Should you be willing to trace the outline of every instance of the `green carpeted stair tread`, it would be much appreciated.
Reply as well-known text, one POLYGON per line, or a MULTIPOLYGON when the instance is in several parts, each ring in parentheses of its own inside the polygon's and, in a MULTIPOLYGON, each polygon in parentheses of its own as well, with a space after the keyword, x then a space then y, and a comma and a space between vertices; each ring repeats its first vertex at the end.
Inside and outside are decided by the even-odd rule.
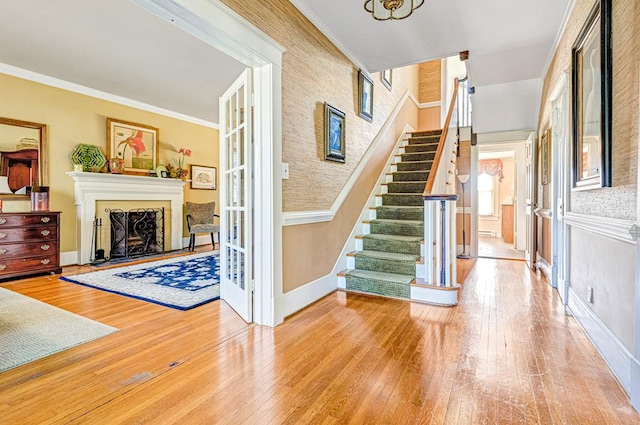
POLYGON ((405 162, 418 161, 423 161, 434 160, 436 152, 431 150, 430 152, 426 152, 406 153, 400 154, 401 161, 405 162))
POLYGON ((386 219, 409 220, 423 220, 424 214, 424 206, 404 206, 384 205, 376 207, 376 215, 377 219, 386 219))
POLYGON ((388 206, 424 206, 424 198, 421 193, 387 193, 380 195, 383 201, 383 205, 388 206))
POLYGON ((418 242, 418 243, 422 241, 422 236, 409 236, 405 235, 383 234, 365 234, 367 235, 362 235, 362 239, 366 239, 385 240, 395 241, 407 243, 414 242, 418 242))
POLYGON ((419 256, 421 252, 421 242, 423 238, 422 236, 407 236, 391 234, 369 234, 362 236, 362 246, 364 251, 374 251, 389 252, 414 255, 419 256))
POLYGON ((410 299, 410 284, 415 281, 415 276, 410 274, 402 274, 364 270, 351 270, 346 272, 345 277, 347 290, 369 293, 385 296, 407 299, 410 299))
POLYGON ((439 143, 429 143, 425 144, 412 144, 404 146, 405 152, 406 153, 415 153, 430 152, 434 152, 437 150, 439 143))
POLYGON ((369 222, 370 224, 374 223, 395 224, 413 224, 418 225, 418 224, 422 225, 424 221, 418 220, 408 220, 388 219, 376 219, 369 222))
POLYGON ((396 193, 394 194, 403 193, 422 193, 426 185, 426 180, 420 180, 416 181, 404 181, 392 182, 386 183, 387 187, 388 193, 396 193))
POLYGON ((395 182, 405 182, 424 181, 428 181, 429 171, 397 171, 392 173, 394 183, 395 182))
POLYGON ((398 172, 407 171, 430 171, 434 160, 428 160, 426 161, 400 161, 395 164, 398 172))
POLYGON ((382 272, 366 270, 348 270, 345 274, 345 276, 350 276, 354 277, 367 278, 378 279, 396 283, 410 285, 416 277, 415 276, 382 272))
POLYGON ((424 236, 424 226, 422 221, 412 220, 394 220, 382 219, 380 220, 372 220, 369 225, 370 234, 393 234, 409 236, 424 236))
POLYGON ((415 263, 419 259, 419 255, 400 253, 377 251, 364 250, 362 251, 356 251, 354 254, 356 258, 371 258, 381 260, 389 260, 407 262, 415 263))

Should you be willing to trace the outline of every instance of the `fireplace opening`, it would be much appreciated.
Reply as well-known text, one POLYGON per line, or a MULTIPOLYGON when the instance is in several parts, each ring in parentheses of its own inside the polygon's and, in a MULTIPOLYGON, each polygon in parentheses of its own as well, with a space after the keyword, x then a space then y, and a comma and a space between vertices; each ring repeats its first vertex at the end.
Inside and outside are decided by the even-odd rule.
POLYGON ((111 233, 110 259, 132 258, 146 256, 164 252, 164 208, 139 208, 126 211, 119 209, 105 209, 109 214, 111 233))

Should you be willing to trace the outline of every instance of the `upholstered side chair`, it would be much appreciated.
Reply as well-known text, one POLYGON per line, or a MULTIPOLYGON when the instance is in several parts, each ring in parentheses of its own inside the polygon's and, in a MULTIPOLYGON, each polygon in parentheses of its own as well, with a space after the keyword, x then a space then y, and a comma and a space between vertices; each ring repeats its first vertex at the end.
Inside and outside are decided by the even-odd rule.
POLYGON ((219 225, 214 223, 216 218, 219 220, 219 215, 215 214, 215 202, 205 203, 186 202, 186 216, 188 228, 190 234, 189 249, 191 251, 195 250, 195 235, 198 233, 211 233, 212 249, 215 249, 214 233, 217 233, 218 237, 218 243, 220 242, 219 225))

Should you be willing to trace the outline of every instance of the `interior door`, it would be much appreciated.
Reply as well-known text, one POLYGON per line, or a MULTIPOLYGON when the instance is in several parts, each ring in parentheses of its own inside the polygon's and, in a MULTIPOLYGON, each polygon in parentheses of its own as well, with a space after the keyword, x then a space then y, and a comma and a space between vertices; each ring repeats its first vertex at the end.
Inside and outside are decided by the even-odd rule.
POLYGON ((532 270, 536 270, 536 218, 534 212, 536 205, 536 164, 537 166, 536 157, 535 133, 531 133, 528 138, 526 144, 526 155, 525 159, 526 173, 525 219, 526 229, 526 240, 525 259, 527 264, 532 270))
POLYGON ((567 206, 567 201, 569 193, 569 176, 568 171, 572 169, 568 165, 569 151, 568 128, 568 105, 566 89, 553 106, 552 117, 552 151, 553 171, 552 175, 553 197, 555 201, 552 206, 553 261, 552 268, 552 284, 557 288, 564 305, 567 301, 568 287, 566 283, 568 279, 568 227, 564 220, 564 213, 567 206))
POLYGON ((251 69, 247 68, 220 99, 220 164, 222 180, 220 186, 221 218, 221 265, 220 269, 221 297, 247 322, 251 322, 253 314, 252 261, 252 215, 251 202, 252 198, 251 187, 252 118, 251 107, 251 69))

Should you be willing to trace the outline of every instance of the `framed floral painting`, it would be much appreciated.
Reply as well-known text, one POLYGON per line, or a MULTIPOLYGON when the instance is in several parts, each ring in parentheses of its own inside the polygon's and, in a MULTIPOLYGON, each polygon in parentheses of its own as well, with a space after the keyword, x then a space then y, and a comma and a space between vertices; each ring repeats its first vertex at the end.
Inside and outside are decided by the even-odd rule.
POLYGON ((131 174, 147 175, 156 169, 158 162, 159 129, 155 127, 109 118, 107 120, 107 155, 111 158, 122 158, 124 161, 124 173, 131 174))

